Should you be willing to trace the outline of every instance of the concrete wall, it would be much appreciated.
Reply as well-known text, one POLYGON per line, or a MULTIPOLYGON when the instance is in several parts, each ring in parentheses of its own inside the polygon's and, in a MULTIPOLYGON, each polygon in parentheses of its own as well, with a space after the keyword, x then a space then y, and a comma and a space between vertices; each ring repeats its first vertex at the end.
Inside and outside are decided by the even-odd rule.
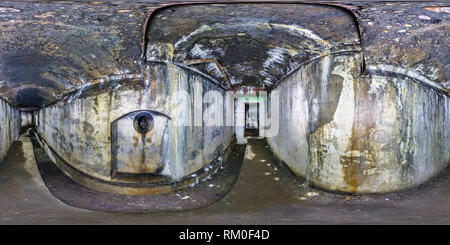
POLYGON ((0 161, 5 157, 9 148, 14 141, 19 137, 19 133, 21 126, 21 117, 20 112, 9 105, 4 101, 0 98, 0 161))
POLYGON ((383 75, 375 70, 371 76, 360 77, 359 65, 362 57, 358 54, 351 56, 340 56, 326 57, 306 65, 279 84, 275 90, 280 92, 280 128, 278 136, 266 138, 276 156, 287 164, 294 172, 314 185, 328 190, 355 193, 379 193, 403 189, 421 184, 437 174, 448 165, 450 158, 450 98, 440 91, 428 86, 424 82, 412 77, 393 72, 383 75))
MULTIPOLYGON (((204 93, 214 90, 221 95, 225 94, 224 90, 208 78, 185 67, 155 63, 148 67, 147 77, 142 80, 135 80, 115 82, 109 82, 68 96, 55 104, 42 109, 35 115, 36 127, 39 134, 56 153, 75 168, 89 175, 106 180, 111 180, 111 142, 110 131, 111 123, 122 116, 136 110, 149 110, 169 116, 168 125, 161 144, 161 151, 163 162, 163 167, 161 174, 176 179, 186 176, 202 168, 220 155, 232 142, 233 132, 232 127, 218 126, 206 126, 200 117, 198 126, 183 126, 181 119, 185 118, 194 125, 194 108, 193 97, 188 96, 197 93, 204 93), (177 92, 184 91, 184 95, 177 92)), ((209 110, 219 112, 226 109, 222 103, 204 103, 202 111, 209 110)), ((132 127, 123 130, 136 130, 132 127)))

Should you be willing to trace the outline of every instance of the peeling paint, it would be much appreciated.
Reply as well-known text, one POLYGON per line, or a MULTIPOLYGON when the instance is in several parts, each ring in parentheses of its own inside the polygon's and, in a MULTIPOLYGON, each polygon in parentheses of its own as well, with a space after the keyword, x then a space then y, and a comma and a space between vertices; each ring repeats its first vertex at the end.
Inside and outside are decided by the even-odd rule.
POLYGON ((361 77, 358 69, 361 58, 360 53, 350 56, 331 56, 332 62, 322 59, 305 66, 279 84, 276 89, 283 100, 280 105, 281 119, 284 123, 280 125, 280 135, 267 138, 274 154, 283 161, 297 174, 307 179, 308 183, 328 190, 352 193, 379 193, 405 189, 423 183, 436 175, 450 163, 450 122, 450 98, 430 82, 417 81, 422 78, 409 70, 391 68, 388 64, 376 66, 403 75, 395 76, 384 73, 375 73, 368 77, 361 77), (326 97, 314 92, 318 88, 330 83, 333 74, 342 77, 342 89, 331 121, 321 122, 319 111, 334 104, 324 101, 326 97), (329 66, 331 71, 327 79, 323 79, 327 69, 323 65, 329 66), (302 125, 301 129, 295 130, 302 125))

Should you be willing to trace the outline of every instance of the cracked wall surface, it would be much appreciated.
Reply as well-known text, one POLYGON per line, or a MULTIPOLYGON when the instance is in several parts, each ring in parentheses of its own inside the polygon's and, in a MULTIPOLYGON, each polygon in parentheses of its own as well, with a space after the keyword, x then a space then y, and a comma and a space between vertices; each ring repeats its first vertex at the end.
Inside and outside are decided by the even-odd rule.
MULTIPOLYGON (((194 126, 194 118, 189 116, 194 113, 194 101, 179 101, 180 89, 188 95, 200 92, 206 93, 211 90, 225 92, 221 88, 206 78, 182 67, 157 63, 148 66, 148 85, 141 81, 117 81, 107 85, 87 89, 82 93, 70 95, 53 105, 44 108, 35 114, 36 127, 37 131, 45 141, 60 157, 79 170, 94 177, 109 181, 117 181, 111 174, 111 142, 111 123, 127 113, 143 109, 150 110, 161 114, 160 118, 166 118, 161 125, 156 124, 153 130, 163 134, 158 142, 148 142, 156 147, 162 160, 162 168, 160 174, 177 180, 201 169, 220 156, 231 143, 232 139, 232 127, 220 126, 207 127, 202 124, 198 126, 179 127, 180 121, 188 115, 190 121, 194 126)), ((203 111, 208 110, 220 111, 224 110, 224 104, 212 104, 213 107, 203 107, 203 111)), ((130 147, 135 150, 141 139, 135 136, 130 147)), ((119 129, 124 132, 135 132, 132 124, 119 129)), ((124 151, 121 155, 128 155, 124 151)))
MULTIPOLYGON (((347 1, 322 2, 280 1, 243 3, 127 1, 85 2, 33 2, 12 1, 0 3, 0 114, 1 158, 15 139, 22 125, 20 111, 32 111, 34 120, 26 119, 26 126, 34 126, 42 145, 60 168, 89 178, 100 181, 138 184, 143 178, 116 177, 117 168, 137 173, 161 175, 154 181, 180 180, 189 176, 196 178, 199 171, 209 171, 210 165, 225 156, 235 137, 234 128, 227 126, 207 126, 203 123, 190 127, 175 127, 177 123, 193 115, 196 108, 186 95, 216 91, 222 96, 228 91, 253 91, 280 92, 279 112, 269 109, 268 114, 280 113, 281 121, 278 135, 266 138, 275 155, 309 183, 328 190, 355 193, 377 193, 404 189, 423 183, 439 173, 450 161, 449 95, 450 91, 449 4, 444 2, 385 2, 347 1), (136 135, 130 114, 146 111, 153 115, 155 133, 136 135), (151 158, 158 163, 137 167, 123 162, 144 161, 148 156, 137 154, 142 147, 151 153, 151 158), (121 141, 131 142, 126 147, 121 141)), ((218 105, 209 100, 201 111, 226 112, 226 104, 218 105)), ((243 142, 244 129, 239 127, 239 142, 243 142)))

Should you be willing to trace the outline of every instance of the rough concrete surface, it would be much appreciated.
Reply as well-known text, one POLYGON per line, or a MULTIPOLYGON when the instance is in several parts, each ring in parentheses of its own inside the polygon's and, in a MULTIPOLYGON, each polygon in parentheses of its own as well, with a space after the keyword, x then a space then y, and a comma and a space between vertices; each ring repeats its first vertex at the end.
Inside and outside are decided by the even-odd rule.
MULTIPOLYGON (((216 224, 383 223, 394 224, 449 224, 450 92, 450 35, 450 6, 448 1, 314 1, 257 1, 228 4, 217 0, 201 4, 190 1, 101 1, 1 1, 0 9, 0 224, 85 223, 216 224), (176 127, 175 122, 190 119, 191 112, 213 112, 210 117, 219 120, 223 105, 203 94, 200 89, 221 95, 233 91, 243 95, 256 91, 270 94, 270 107, 259 107, 258 112, 266 122, 279 110, 281 116, 280 135, 266 139, 244 138, 246 128, 200 124, 195 127, 176 127), (237 143, 248 142, 240 160, 229 160, 241 170, 223 182, 217 177, 195 187, 201 173, 210 172, 211 163, 223 163, 234 138, 237 143), (136 117, 123 121, 126 116, 138 111, 166 117, 154 120, 155 137, 149 137, 135 127, 136 117), (25 132, 17 142, 21 127, 35 129, 55 167, 48 160, 40 161, 45 154, 25 132), (157 191, 171 195, 128 197, 111 194, 156 194, 152 188, 142 192, 128 192, 132 187, 164 183, 157 191), (204 95, 203 104, 215 104, 203 110, 187 103, 192 94, 204 95), (190 178, 184 193, 170 193, 178 183, 187 183, 185 178, 190 178), (178 210, 178 206, 196 210, 167 213, 150 213, 142 211, 178 210), (75 182, 94 189, 111 193, 103 194, 78 186, 75 182), (271 98, 280 91, 280 106, 271 98), (133 212, 137 214, 91 211, 87 210, 133 212), (225 186, 213 191, 214 185, 226 182, 225 186), (108 189, 106 183, 121 187, 108 189), (176 98, 185 98, 181 104, 176 98), (352 195, 329 193, 344 192, 352 195)), ((236 103, 236 113, 246 111, 244 103, 236 103)), ((236 116, 236 122, 244 121, 243 113, 236 116)))

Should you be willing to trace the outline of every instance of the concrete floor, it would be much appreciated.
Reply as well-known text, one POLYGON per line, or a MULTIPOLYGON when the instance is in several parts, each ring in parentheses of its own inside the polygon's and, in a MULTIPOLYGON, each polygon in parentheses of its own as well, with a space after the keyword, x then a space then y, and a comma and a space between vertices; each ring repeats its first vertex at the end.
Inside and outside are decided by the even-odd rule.
POLYGON ((301 180, 295 179, 287 168, 278 165, 268 152, 264 140, 250 139, 246 149, 245 157, 240 174, 231 192, 218 202, 208 207, 189 211, 149 214, 151 213, 132 214, 89 211, 71 207, 53 197, 43 182, 36 165, 31 142, 28 136, 22 135, 18 142, 13 145, 8 155, 0 165, 0 224, 450 224, 450 169, 425 185, 406 191, 381 195, 359 196, 351 196, 329 193, 308 187, 301 180))

